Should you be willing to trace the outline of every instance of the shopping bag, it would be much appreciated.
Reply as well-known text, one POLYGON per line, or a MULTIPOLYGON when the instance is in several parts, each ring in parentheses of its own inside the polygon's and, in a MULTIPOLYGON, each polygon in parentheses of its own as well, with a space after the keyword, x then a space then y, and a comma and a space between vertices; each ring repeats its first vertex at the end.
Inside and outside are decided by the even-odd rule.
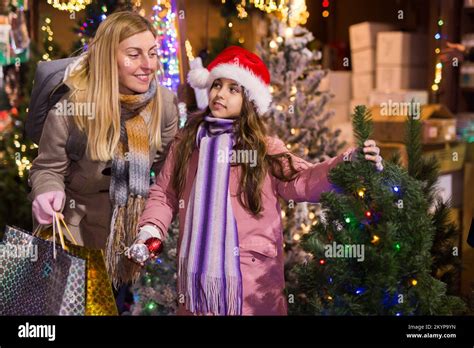
POLYGON ((7 225, 0 248, 0 315, 82 315, 86 313, 85 307, 86 299, 86 260, 68 253, 60 246, 40 238, 20 228, 7 225))
MULTIPOLYGON (((58 216, 58 233, 65 250, 72 255, 86 261, 86 302, 85 315, 92 316, 97 315, 101 316, 110 315, 118 315, 118 311, 112 289, 112 285, 107 272, 102 250, 95 250, 73 244, 64 239, 61 224, 63 225, 74 243, 75 241, 64 220, 58 216)), ((50 235, 55 236, 54 230, 41 231, 43 237, 50 235)))

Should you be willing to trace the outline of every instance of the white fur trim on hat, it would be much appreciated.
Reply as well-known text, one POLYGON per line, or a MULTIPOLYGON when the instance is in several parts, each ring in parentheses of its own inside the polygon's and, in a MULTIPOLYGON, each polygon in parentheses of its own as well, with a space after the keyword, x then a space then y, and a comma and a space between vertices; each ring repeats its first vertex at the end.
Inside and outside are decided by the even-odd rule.
POLYGON ((249 70, 241 66, 233 64, 220 64, 212 69, 207 80, 207 88, 210 88, 215 80, 219 78, 226 78, 234 80, 246 89, 247 95, 250 100, 253 101, 259 115, 266 113, 269 109, 272 98, 268 87, 261 79, 256 76, 249 70))
POLYGON ((200 67, 202 68, 193 69, 189 71, 187 80, 190 85, 194 88, 203 89, 207 87, 207 82, 210 74, 208 70, 205 68, 200 67))

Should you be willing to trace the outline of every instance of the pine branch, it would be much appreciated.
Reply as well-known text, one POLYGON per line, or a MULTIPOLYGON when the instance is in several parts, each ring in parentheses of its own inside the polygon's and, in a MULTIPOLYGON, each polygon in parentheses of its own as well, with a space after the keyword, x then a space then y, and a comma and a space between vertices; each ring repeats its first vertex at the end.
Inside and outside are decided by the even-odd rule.
POLYGON ((421 162, 421 166, 419 175, 418 180, 425 182, 424 191, 425 195, 429 203, 432 204, 437 194, 437 190, 436 185, 438 180, 439 174, 439 169, 440 165, 439 162, 435 156, 432 156, 427 158, 423 158, 421 162))
POLYGON ((420 180, 420 176, 422 164, 422 156, 421 133, 422 125, 419 119, 408 116, 406 123, 407 130, 406 131, 406 147, 408 158, 408 173, 416 179, 420 180))
POLYGON ((372 125, 371 121, 370 112, 365 105, 359 105, 355 107, 353 117, 353 126, 355 138, 357 141, 359 147, 363 147, 365 142, 370 136, 372 132, 372 125))

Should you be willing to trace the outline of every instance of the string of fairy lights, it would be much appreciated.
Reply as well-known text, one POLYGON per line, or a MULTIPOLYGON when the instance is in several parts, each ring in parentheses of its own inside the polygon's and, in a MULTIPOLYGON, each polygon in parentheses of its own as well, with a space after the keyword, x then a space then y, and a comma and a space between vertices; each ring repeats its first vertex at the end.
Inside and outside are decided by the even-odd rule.
POLYGON ((52 30, 50 24, 51 24, 51 20, 48 16, 44 19, 44 23, 41 28, 41 29, 44 33, 45 48, 47 45, 47 52, 45 52, 42 57, 43 61, 49 61, 51 60, 49 52, 52 52, 53 50, 52 44, 53 40, 53 36, 54 34, 52 30))
MULTIPOLYGON (((27 145, 20 142, 20 138, 18 134, 14 134, 13 143, 15 153, 11 153, 11 155, 15 160, 18 176, 21 178, 25 177, 26 173, 28 173, 32 165, 32 161, 28 158, 27 153, 27 145)), ((42 61, 51 61, 50 53, 48 53, 53 51, 52 43, 54 34, 51 28, 51 19, 48 17, 44 17, 44 22, 41 28, 42 32, 44 32, 44 45, 47 51, 42 55, 42 61)), ((34 149, 39 147, 36 144, 29 145, 29 149, 34 149)), ((0 140, 4 140, 1 137, 0 140)), ((28 112, 28 109, 25 111, 28 112)))
MULTIPOLYGON (((345 213, 343 220, 349 230, 364 230, 370 233, 371 238, 370 243, 375 247, 380 245, 382 238, 370 230, 377 225, 381 218, 381 213, 370 208, 368 209, 364 209, 362 218, 357 219, 354 213, 345 213)), ((356 198, 362 201, 369 202, 372 198, 365 187, 361 187, 353 192, 356 198)), ((397 201, 396 205, 399 205, 404 191, 402 186, 398 185, 389 185, 392 193, 393 193, 397 201)), ((399 285, 406 284, 409 286, 414 287, 418 285, 419 281, 417 280, 415 275, 411 274, 400 281, 399 285)), ((393 241, 391 246, 396 254, 402 251, 402 244, 398 241, 393 241)), ((366 292, 367 288, 363 286, 358 286, 351 290, 356 295, 361 295, 366 292)), ((342 231, 344 225, 335 220, 334 224, 337 231, 342 231)), ((319 258, 317 262, 321 267, 325 267, 327 264, 327 260, 323 258, 319 258)), ((325 294, 324 298, 328 301, 332 301, 333 297, 329 294, 325 294)), ((397 311, 394 316, 400 316, 404 313, 397 311)), ((328 283, 333 283, 332 277, 328 277, 328 283)), ((393 297, 396 298, 398 293, 393 297)), ((389 298, 387 302, 391 302, 389 298)))
MULTIPOLYGON (((275 14, 283 21, 287 22, 291 27, 306 24, 307 20, 309 17, 305 0, 242 0, 236 5, 237 15, 240 20, 248 17, 248 11, 250 8, 254 8, 270 14, 275 14)), ((222 4, 226 4, 227 0, 221 0, 222 4)))
POLYGON ((67 1, 51 0, 47 0, 48 3, 56 9, 63 11, 76 12, 78 12, 86 8, 86 6, 90 4, 92 0, 71 0, 67 1))
MULTIPOLYGON (((30 169, 32 165, 32 163, 26 155, 27 145, 20 143, 18 134, 15 134, 13 143, 17 151, 13 154, 15 158, 15 163, 17 167, 18 175, 22 179, 30 169)), ((33 149, 39 147, 35 144, 30 145, 30 149, 33 149)))
POLYGON ((321 14, 323 18, 325 18, 329 17, 330 13, 330 9, 329 11, 330 5, 330 1, 328 0, 323 0, 322 2, 322 6, 323 10, 321 14))
POLYGON ((159 73, 162 84, 167 87, 176 92, 181 80, 180 76, 179 55, 179 46, 177 25, 176 18, 176 9, 174 1, 168 0, 158 0, 156 4, 153 7, 153 13, 152 18, 153 24, 158 34, 157 40, 158 44, 158 56, 160 57, 161 67, 159 73))
POLYGON ((434 37, 436 41, 436 49, 435 47, 436 61, 435 68, 434 81, 431 87, 432 91, 436 93, 439 91, 439 86, 441 82, 442 78, 442 74, 443 64, 439 57, 440 52, 441 54, 441 49, 442 29, 444 23, 443 19, 439 18, 437 24, 437 31, 434 37))

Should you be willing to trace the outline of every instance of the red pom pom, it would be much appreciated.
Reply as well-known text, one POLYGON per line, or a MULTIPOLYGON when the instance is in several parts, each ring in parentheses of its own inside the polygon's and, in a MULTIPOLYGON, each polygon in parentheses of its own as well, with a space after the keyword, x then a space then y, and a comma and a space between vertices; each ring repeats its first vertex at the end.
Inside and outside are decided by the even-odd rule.
POLYGON ((163 246, 163 242, 158 238, 150 238, 146 240, 145 244, 148 248, 149 252, 154 254, 157 255, 162 252, 163 246))

